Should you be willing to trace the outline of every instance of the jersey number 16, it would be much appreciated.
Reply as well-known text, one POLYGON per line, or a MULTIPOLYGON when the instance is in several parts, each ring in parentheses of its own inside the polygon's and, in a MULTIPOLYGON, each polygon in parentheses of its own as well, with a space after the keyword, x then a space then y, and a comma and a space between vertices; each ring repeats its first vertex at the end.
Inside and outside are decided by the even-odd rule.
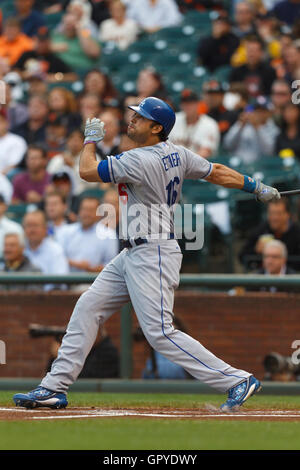
POLYGON ((176 201, 178 192, 175 189, 175 185, 177 185, 180 183, 180 179, 176 176, 173 180, 170 180, 170 181, 166 187, 167 193, 167 202, 168 206, 169 206, 173 205, 176 201))

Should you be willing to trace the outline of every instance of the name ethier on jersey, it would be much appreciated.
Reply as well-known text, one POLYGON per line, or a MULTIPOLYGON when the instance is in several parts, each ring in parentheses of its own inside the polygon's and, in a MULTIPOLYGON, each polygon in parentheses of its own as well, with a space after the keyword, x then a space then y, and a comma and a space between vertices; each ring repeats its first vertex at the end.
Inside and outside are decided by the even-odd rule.
POLYGON ((165 171, 167 171, 171 168, 179 166, 181 166, 181 161, 178 152, 175 152, 161 158, 164 166, 165 171))

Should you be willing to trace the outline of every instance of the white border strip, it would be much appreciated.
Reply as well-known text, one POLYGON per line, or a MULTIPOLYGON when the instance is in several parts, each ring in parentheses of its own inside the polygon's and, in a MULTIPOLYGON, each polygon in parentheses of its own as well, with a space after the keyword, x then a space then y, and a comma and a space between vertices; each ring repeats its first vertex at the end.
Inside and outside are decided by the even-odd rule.
POLYGON ((188 410, 185 412, 175 411, 171 413, 158 412, 150 413, 143 411, 133 410, 105 409, 93 409, 85 408, 77 410, 77 408, 72 414, 72 408, 54 411, 54 410, 42 408, 36 409, 28 409, 17 407, 16 408, 2 407, 0 411, 15 413, 25 413, 34 415, 24 418, 27 420, 44 420, 93 418, 134 416, 156 418, 199 419, 228 418, 285 418, 292 419, 290 418, 300 419, 300 411, 290 410, 277 410, 264 412, 262 411, 225 413, 215 412, 208 413, 194 412, 192 410, 188 410), (51 416, 45 416, 44 414, 51 414, 51 416), (43 413, 43 417, 38 415, 43 413))

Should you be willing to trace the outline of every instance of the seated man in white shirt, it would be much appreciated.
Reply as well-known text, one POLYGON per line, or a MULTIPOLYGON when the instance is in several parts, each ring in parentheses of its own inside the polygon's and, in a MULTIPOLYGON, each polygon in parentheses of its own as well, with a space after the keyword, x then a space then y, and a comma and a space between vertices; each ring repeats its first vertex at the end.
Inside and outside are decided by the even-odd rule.
POLYGON ((128 6, 127 17, 133 19, 145 32, 152 33, 157 31, 162 28, 166 28, 180 24, 182 20, 182 16, 175 0, 132 0, 124 2, 128 6))
POLYGON ((55 240, 61 230, 68 224, 67 213, 67 206, 66 199, 61 193, 57 192, 51 192, 45 196, 44 201, 44 207, 47 220, 48 231, 48 235, 52 236, 55 240))
POLYGON ((176 113, 176 122, 169 136, 170 140, 176 144, 182 145, 205 158, 210 158, 216 153, 220 142, 220 133, 218 125, 216 121, 205 114, 199 115, 199 99, 196 93, 192 90, 186 89, 181 94, 180 112, 176 113))
POLYGON ((0 173, 0 181, 1 195, 2 195, 4 200, 8 206, 11 202, 13 193, 13 186, 9 179, 4 175, 5 174, 0 173))
POLYGON ((7 210, 7 205, 5 197, 3 194, 0 194, 0 260, 3 256, 3 252, 4 238, 7 233, 16 233, 21 235, 22 236, 24 232, 22 226, 16 222, 11 220, 7 217, 6 218, 5 214, 7 210))
MULTIPOLYGON (((42 211, 37 210, 28 213, 24 216, 23 223, 26 239, 26 243, 25 254, 33 265, 39 268, 43 273, 50 274, 67 274, 69 271, 68 262, 64 254, 62 247, 55 241, 51 237, 47 236, 47 223, 45 215, 42 211)), ((53 286, 47 286, 47 290, 53 288, 53 286)))
POLYGON ((100 201, 96 198, 88 197, 81 200, 79 211, 79 222, 66 226, 60 231, 57 239, 61 245, 68 260, 71 271, 96 272, 100 272, 107 263, 118 254, 118 239, 115 231, 101 223, 97 214, 97 209, 100 201))
POLYGON ((109 9, 111 18, 103 21, 100 26, 99 33, 99 40, 103 42, 111 42, 116 44, 119 49, 124 50, 132 43, 136 40, 139 30, 139 29, 135 21, 129 18, 126 18, 126 7, 121 0, 112 0, 109 5, 109 9))
POLYGON ((9 127, 9 123, 7 118, 0 112, 0 172, 6 175, 10 173, 22 160, 26 152, 27 148, 27 144, 23 137, 15 134, 8 131, 9 127))

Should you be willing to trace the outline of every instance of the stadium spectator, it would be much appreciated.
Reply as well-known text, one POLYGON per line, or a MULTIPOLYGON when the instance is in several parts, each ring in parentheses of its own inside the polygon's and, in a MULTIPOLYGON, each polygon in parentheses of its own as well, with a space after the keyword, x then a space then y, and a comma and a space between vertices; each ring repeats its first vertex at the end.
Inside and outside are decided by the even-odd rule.
POLYGON ((66 147, 64 151, 53 156, 50 160, 47 167, 47 171, 52 174, 65 171, 72 175, 72 179, 74 182, 74 194, 77 195, 86 189, 93 187, 93 185, 98 185, 95 183, 88 183, 81 179, 79 175, 79 161, 83 143, 83 132, 79 129, 70 133, 67 137, 66 143, 66 147))
POLYGON ((68 130, 70 132, 79 127, 81 123, 81 118, 77 110, 77 102, 75 97, 73 93, 69 90, 63 87, 56 87, 51 89, 48 95, 49 116, 49 120, 59 117, 62 121, 64 125, 68 130))
POLYGON ((48 117, 48 109, 47 98, 43 96, 39 95, 33 95, 29 98, 28 105, 28 119, 24 123, 17 126, 13 128, 13 132, 24 139, 29 144, 33 144, 39 142, 44 142, 46 138, 46 125, 48 117))
POLYGON ((34 41, 23 33, 21 31, 20 22, 15 18, 9 18, 5 21, 2 35, 0 37, 0 56, 6 59, 10 67, 14 65, 23 53, 27 51, 31 51, 34 47, 34 41))
POLYGON ((278 79, 273 82, 271 90, 272 117, 274 121, 278 126, 282 126, 282 116, 284 109, 291 101, 291 90, 290 86, 286 80, 282 79, 278 79))
MULTIPOLYGON (((30 262, 39 268, 43 273, 50 274, 67 274, 69 271, 68 262, 61 247, 57 242, 47 235, 47 224, 46 217, 43 211, 37 210, 25 214, 23 221, 23 225, 26 238, 26 242, 25 255, 29 258, 30 262)), ((54 285, 46 286, 46 290, 52 289, 54 285)))
POLYGON ((255 9, 253 5, 249 2, 245 1, 240 1, 235 5, 234 16, 234 26, 232 31, 238 38, 242 39, 249 35, 255 34, 256 32, 254 20, 255 18, 255 9))
POLYGON ((254 270, 260 268, 264 244, 274 238, 281 241, 286 245, 288 252, 288 266, 297 271, 300 270, 300 225, 292 220, 289 202, 285 197, 279 200, 268 204, 267 211, 267 220, 261 223, 250 235, 240 252, 239 257, 242 264, 249 270, 254 270))
POLYGON ((58 57, 62 60, 73 70, 80 70, 82 71, 94 68, 100 56, 101 50, 99 43, 92 36, 88 29, 81 28, 80 24, 77 23, 77 16, 68 12, 64 14, 62 21, 62 27, 60 31, 54 30, 51 35, 52 43, 52 49, 57 53, 58 57))
POLYGON ((47 194, 51 192, 57 192, 61 194, 64 198, 66 202, 67 206, 67 215, 69 220, 73 222, 77 221, 77 215, 79 207, 79 196, 75 194, 75 184, 72 178, 72 173, 68 170, 64 169, 63 171, 56 172, 51 175, 51 183, 47 191, 47 194))
POLYGON ((67 134, 68 130, 65 125, 65 121, 63 117, 53 115, 49 114, 49 119, 46 126, 46 138, 47 154, 49 158, 51 158, 58 153, 65 150, 67 134))
POLYGON ((282 113, 282 118, 281 131, 276 140, 276 148, 275 146, 276 153, 280 155, 281 152, 288 149, 292 151, 292 153, 296 158, 300 160, 300 109, 299 105, 294 104, 290 102, 285 107, 282 113))
POLYGON ((95 69, 91 69, 86 75, 84 79, 84 94, 87 93, 95 94, 99 96, 100 100, 104 102, 111 99, 117 97, 117 92, 112 83, 108 75, 103 73, 101 70, 95 69))
POLYGON ((13 98, 11 88, 12 88, 9 83, 5 82, 5 99, 6 101, 5 106, 8 122, 9 120, 9 130, 13 129, 27 121, 28 117, 28 106, 25 104, 19 102, 13 98))
POLYGON ((15 233, 23 235, 23 229, 21 225, 16 222, 11 220, 5 215, 7 210, 7 203, 5 198, 3 194, 1 192, 0 195, 0 260, 3 256, 4 237, 8 233, 15 233))
POLYGON ((249 103, 249 96, 246 85, 241 82, 235 82, 230 85, 224 96, 223 103, 225 108, 230 111, 234 110, 238 113, 242 112, 249 103))
POLYGON ((110 42, 115 44, 119 49, 124 50, 137 39, 137 36, 139 32, 139 29, 135 21, 129 18, 126 18, 126 7, 121 0, 112 0, 109 7, 111 18, 103 21, 100 26, 99 33, 99 40, 103 42, 110 42))
POLYGON ((154 96, 158 98, 166 100, 167 96, 166 92, 161 75, 152 67, 146 67, 139 72, 136 83, 137 98, 138 102, 145 98, 149 96, 154 96))
POLYGON ((0 112, 0 172, 8 176, 13 174, 15 172, 13 170, 20 164, 24 156, 27 149, 27 145, 25 140, 21 137, 15 133, 9 131, 9 123, 6 117, 0 112))
POLYGON ((106 159, 108 155, 116 155, 120 153, 120 147, 119 149, 120 141, 120 126, 119 121, 113 113, 109 111, 104 111, 99 117, 105 125, 106 132, 104 138, 97 145, 97 153, 101 159, 101 160, 106 159))
POLYGON ((41 28, 38 32, 36 39, 34 50, 23 53, 17 62, 15 63, 14 68, 21 76, 24 81, 36 75, 41 76, 46 81, 50 83, 58 83, 62 81, 72 81, 76 80, 77 76, 67 64, 55 54, 52 52, 49 31, 45 28, 41 28))
POLYGON ((43 147, 32 143, 28 148, 26 158, 26 171, 23 172, 15 176, 13 180, 13 186, 14 190, 13 195, 13 204, 24 203, 32 203, 36 204, 41 201, 50 182, 50 175, 46 172, 47 160, 47 152, 43 147))
POLYGON ((270 59, 279 59, 281 54, 280 33, 278 20, 273 16, 271 12, 264 12, 266 13, 257 15, 256 22, 255 21, 258 36, 263 40, 267 54, 270 59))
POLYGON ((282 0, 275 4, 275 5, 272 12, 278 19, 278 20, 291 26, 295 23, 295 19, 299 18, 300 14, 300 0, 282 0))
POLYGON ((76 21, 79 26, 81 30, 85 30, 89 32, 95 39, 98 35, 98 30, 97 26, 91 18, 92 10, 91 4, 87 1, 83 0, 71 0, 66 9, 67 12, 74 15, 76 17, 76 21))
POLYGON ((300 60, 300 45, 298 41, 291 42, 290 44, 283 48, 282 53, 281 76, 290 83, 299 78, 300 60))
MULTIPOLYGON (((25 244, 24 234, 18 233, 13 233, 7 232, 4 238, 4 243, 3 256, 4 262, 0 264, 0 272, 5 273, 39 273, 42 271, 32 264, 24 254, 25 244)), ((16 284, 11 282, 7 284, 0 284, 0 290, 10 291, 21 290, 41 290, 43 285, 35 284, 16 284)))
POLYGON ((240 114, 238 119, 228 131, 224 138, 223 144, 225 149, 232 154, 239 157, 243 163, 250 164, 261 159, 262 156, 273 156, 275 153, 275 143, 279 130, 272 118, 272 113, 268 101, 263 97, 258 97, 253 105, 247 106, 244 111, 240 114))
POLYGON ((182 20, 182 16, 175 1, 173 0, 131 0, 128 4, 127 17, 135 21, 141 29, 148 33, 152 33, 158 31, 159 29, 178 25, 182 20))
POLYGON ((44 208, 47 220, 47 225, 48 229, 47 234, 57 240, 60 232, 64 226, 68 224, 67 213, 67 206, 65 198, 61 194, 57 192, 51 192, 45 196, 44 201, 44 208))
POLYGON ((58 240, 61 245, 68 260, 71 271, 99 272, 118 252, 118 242, 115 230, 106 227, 100 222, 97 214, 97 210, 99 203, 99 199, 89 197, 83 199, 80 204, 79 213, 79 222, 65 227, 60 231, 58 240))
POLYGON ((231 26, 228 14, 220 13, 213 16, 212 27, 212 31, 211 35, 201 39, 198 48, 198 59, 200 64, 207 68, 212 72, 220 66, 229 65, 233 54, 239 45, 239 39, 231 30, 231 26))
POLYGON ((239 112, 236 110, 229 110, 224 107, 225 88, 221 82, 213 79, 204 83, 202 89, 203 97, 203 101, 207 108, 206 114, 212 118, 218 123, 220 134, 222 139, 228 130, 236 121, 238 117, 239 112))
MULTIPOLYGON (((296 271, 288 266, 287 267, 287 262, 288 254, 287 249, 284 243, 279 240, 272 239, 266 242, 263 247, 262 254, 262 267, 255 272, 257 274, 272 275, 283 276, 291 274, 296 274, 296 271)), ((289 287, 281 286, 276 287, 274 286, 264 286, 260 287, 248 287, 247 290, 250 291, 259 291, 278 292, 293 291, 293 288, 289 287)))
POLYGON ((276 275, 291 274, 295 274, 296 271, 288 267, 286 263, 287 263, 288 254, 287 249, 284 243, 279 240, 271 240, 264 245, 262 252, 262 256, 263 264, 262 269, 257 272, 263 274, 276 275))
POLYGON ((94 93, 86 92, 88 93, 83 94, 80 99, 79 102, 79 112, 81 117, 82 123, 83 124, 85 123, 88 118, 98 117, 99 115, 103 110, 102 105, 102 101, 99 95, 94 93))
POLYGON ((38 75, 32 75, 26 82, 28 87, 27 90, 28 99, 32 98, 31 97, 31 96, 38 95, 42 96, 47 94, 48 90, 48 83, 44 81, 42 77, 38 75))
POLYGON ((3 197, 5 201, 5 203, 9 205, 11 203, 13 191, 13 187, 11 181, 7 178, 8 177, 0 172, 0 183, 1 193, 0 193, 3 197))
POLYGON ((276 77, 275 70, 268 64, 264 60, 264 47, 262 42, 258 36, 250 36, 245 40, 246 56, 246 64, 233 68, 228 79, 231 83, 236 82, 243 82, 247 85, 248 91, 251 96, 266 95, 270 95, 272 84, 276 77))
POLYGON ((17 17, 21 23, 22 31, 25 34, 30 37, 36 36, 40 27, 45 27, 45 19, 44 15, 37 11, 33 8, 34 6, 35 0, 15 0, 15 5, 16 9, 17 17))
POLYGON ((209 158, 215 154, 218 148, 220 140, 220 134, 217 122, 210 117, 204 114, 199 116, 198 111, 198 107, 199 99, 196 93, 190 89, 186 89, 181 93, 180 111, 176 115, 176 122, 169 136, 170 140, 179 145, 183 145, 191 150, 205 158, 209 158))

